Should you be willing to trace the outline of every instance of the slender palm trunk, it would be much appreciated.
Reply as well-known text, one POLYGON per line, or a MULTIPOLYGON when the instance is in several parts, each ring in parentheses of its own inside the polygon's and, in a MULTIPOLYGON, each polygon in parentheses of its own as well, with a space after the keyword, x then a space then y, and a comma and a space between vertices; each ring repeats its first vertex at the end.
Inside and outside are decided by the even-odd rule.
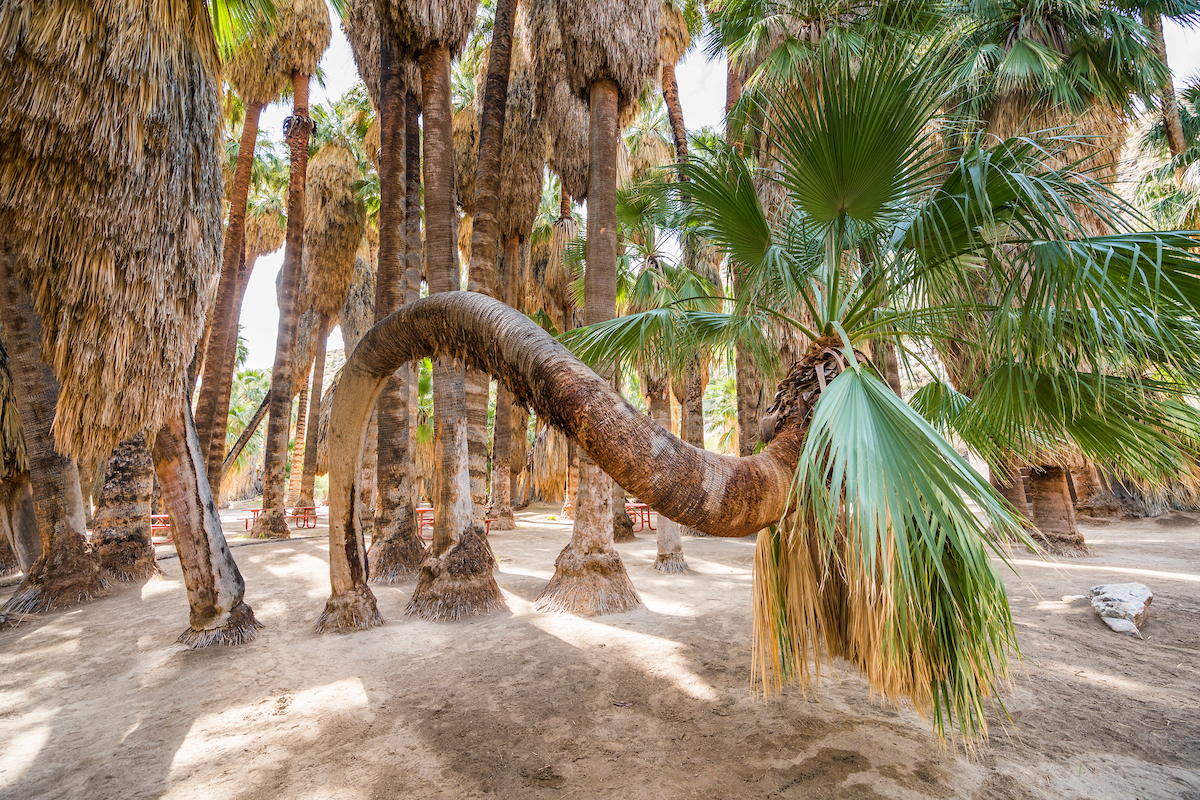
MULTIPOLYGON (((483 614, 507 607, 491 571, 494 560, 484 536, 483 522, 474 518, 468 461, 468 424, 465 405, 465 371, 461 364, 445 357, 433 361, 436 468, 433 503, 435 509, 432 547, 422 564, 407 612, 430 620, 456 619, 483 614)), ((454 233, 455 211, 453 147, 451 124, 449 49, 441 44, 428 49, 421 55, 423 86, 426 271, 430 294, 459 290, 460 274, 454 233)))
MULTIPOLYGON (((376 512, 369 555, 370 579, 380 583, 396 583, 417 575, 424 549, 418 535, 413 498, 413 454, 410 433, 410 387, 413 377, 410 365, 404 365, 389 380, 377 404, 376 471, 376 512)), ((407 102, 415 102, 415 96, 405 85, 398 55, 386 36, 381 44, 381 187, 379 264, 376 278, 375 321, 379 321, 406 303, 407 281, 407 217, 406 200, 407 186, 414 178, 408 159, 406 126, 408 118, 407 102)))
POLYGON ((307 425, 309 414, 309 387, 306 379, 301 388, 298 396, 295 426, 288 483, 287 499, 286 504, 290 506, 299 505, 299 498, 302 481, 302 472, 308 432, 307 425))
MULTIPOLYGON (((667 573, 683 573, 689 571, 682 549, 681 526, 666 517, 659 514, 657 537, 657 554, 653 569, 667 573)), ((648 375, 643 375, 643 387, 647 395, 650 417, 665 430, 670 429, 670 404, 666 393, 668 389, 666 380, 657 380, 648 375)))
MULTIPOLYGON (((563 505, 559 516, 565 519, 574 519, 575 513, 575 500, 578 488, 579 472, 579 456, 577 448, 573 441, 569 441, 567 451, 567 471, 563 505)), ((574 329, 574 311, 564 297, 564 323, 563 328, 565 332, 574 329)))
MULTIPOLYGON (((633 520, 626 509, 627 495, 623 487, 613 481, 612 486, 612 510, 613 514, 612 523, 613 539, 614 543, 624 543, 636 541, 637 537, 633 534, 633 520)), ((621 368, 619 364, 614 369, 613 387, 619 394, 622 390, 621 375, 621 368)))
POLYGON ((259 427, 263 419, 267 415, 270 402, 270 395, 269 390, 260 403, 255 413, 225 457, 221 465, 221 476, 223 480, 259 427))
POLYGON ((28 473, 22 473, 11 477, 4 485, 0 485, 0 524, 15 554, 19 570, 28 573, 32 565, 42 553, 41 544, 31 482, 28 473))
POLYGON ((106 576, 119 581, 141 580, 160 573, 155 561, 155 553, 151 538, 151 513, 150 504, 153 487, 154 466, 144 435, 140 434, 119 444, 108 460, 104 472, 104 482, 95 513, 93 540, 106 576))
MULTIPOLYGON (((1170 154, 1174 158, 1182 154, 1187 147, 1183 132, 1178 102, 1170 70, 1160 14, 1151 10, 1143 10, 1143 22, 1152 32, 1152 48, 1167 70, 1167 76, 1160 88, 1160 99, 1170 154)), ((1182 187, 1183 171, 1181 167, 1175 167, 1176 186, 1182 187)))
MULTIPOLYGON (((579 484, 575 501, 575 522, 571 541, 557 558, 555 574, 534 604, 539 610, 557 610, 588 615, 625 611, 642 604, 613 545, 611 479, 586 453, 579 454, 579 484)), ((591 325, 616 316, 616 177, 619 136, 618 119, 618 89, 613 81, 605 79, 593 83, 590 90, 590 126, 589 143, 591 171, 588 199, 585 324, 591 325)))
POLYGON ((188 405, 183 400, 156 435, 152 453, 156 473, 169 509, 173 539, 178 553, 191 611, 188 629, 179 637, 179 641, 195 648, 213 645, 234 645, 253 640, 259 625, 250 607, 243 602, 244 582, 228 548, 204 471, 203 455, 188 405))
POLYGON ((204 359, 204 365, 196 412, 196 424, 200 440, 207 454, 206 464, 210 489, 215 499, 219 498, 220 476, 220 460, 223 455, 229 398, 228 389, 222 395, 222 387, 231 382, 235 363, 228 359, 231 337, 235 354, 239 311, 240 307, 239 296, 244 290, 244 229, 254 152, 263 104, 251 103, 246 108, 233 181, 229 196, 230 210, 222 251, 222 271, 204 359))
MULTIPOLYGON (((493 433, 491 511, 491 516, 497 520, 492 525, 493 530, 513 530, 516 526, 512 508, 511 471, 512 462, 513 416, 512 395, 501 383, 497 388, 493 433)), ((501 274, 501 284, 503 288, 503 300, 507 304, 516 308, 517 262, 520 241, 515 235, 505 240, 503 267, 501 274)))
POLYGON ((0 624, 5 613, 40 612, 61 605, 84 601, 102 592, 105 587, 98 557, 86 541, 84 506, 76 463, 54 450, 52 424, 60 388, 52 370, 40 361, 41 323, 27 289, 16 272, 16 260, 4 241, 0 238, 0 313, 4 324, 13 389, 23 427, 41 552, 27 571, 22 585, 0 610, 0 624))
POLYGON ((1061 556, 1090 556, 1090 551, 1077 527, 1065 470, 1056 466, 1044 466, 1032 470, 1030 474, 1030 489, 1032 520, 1037 527, 1033 537, 1051 554, 1061 556))
POLYGON ((265 443, 264 486, 262 512, 253 527, 251 535, 263 538, 290 538, 290 529, 285 518, 284 467, 291 416, 295 340, 298 317, 296 303, 302 254, 305 216, 305 190, 309 139, 313 124, 309 116, 308 95, 310 75, 293 74, 294 104, 287 135, 291 158, 289 180, 287 227, 279 300, 279 322, 276 355, 272 375, 267 435, 265 443))
POLYGON ((301 480, 297 505, 304 507, 314 506, 314 492, 317 463, 317 452, 316 439, 320 418, 327 347, 327 340, 329 333, 329 319, 322 314, 318 322, 316 353, 312 370, 312 387, 310 393, 308 420, 305 427, 308 436, 314 440, 305 448, 301 470, 301 480))

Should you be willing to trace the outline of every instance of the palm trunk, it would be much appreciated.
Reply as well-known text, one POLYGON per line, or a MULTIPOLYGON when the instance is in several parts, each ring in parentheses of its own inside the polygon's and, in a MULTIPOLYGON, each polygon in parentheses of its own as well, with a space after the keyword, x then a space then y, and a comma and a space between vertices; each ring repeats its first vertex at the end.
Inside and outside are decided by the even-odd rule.
POLYGON ((42 552, 31 482, 27 473, 11 476, 5 484, 0 485, 0 530, 13 550, 18 571, 27 573, 42 552))
MULTIPOLYGON (((574 442, 569 440, 567 451, 567 471, 563 505, 559 515, 564 519, 574 519, 575 511, 575 499, 578 487, 579 469, 578 451, 574 442)), ((564 332, 574 329, 574 313, 568 301, 564 298, 564 327, 564 332)))
POLYGON ((1119 497, 1106 485, 1097 469, 1092 463, 1085 461, 1071 471, 1071 477, 1076 493, 1075 512, 1079 514, 1102 519, 1134 519, 1147 516, 1147 512, 1143 503, 1132 497, 1119 497))
MULTIPOLYGON (((579 484, 575 500, 575 518, 572 539, 556 560, 555 575, 534 603, 536 608, 591 615, 631 610, 642 604, 613 545, 611 478, 584 452, 579 457, 579 484)), ((591 325, 616 317, 616 179, 619 138, 618 117, 618 89, 614 82, 605 78, 592 84, 590 91, 589 151, 591 170, 588 199, 585 325, 591 325)))
POLYGON ((221 479, 223 480, 257 430, 268 411, 270 402, 270 391, 262 399, 254 415, 228 453, 223 460, 221 467, 221 479))
POLYGON ((169 509, 173 538, 179 558, 190 607, 190 625, 177 640, 194 648, 216 645, 235 645, 256 639, 258 624, 251 608, 243 602, 244 582, 228 548, 204 472, 203 455, 188 405, 181 400, 178 409, 156 435, 152 453, 155 470, 169 509))
MULTIPOLYGON (((376 512, 368 561, 371 581, 393 584, 416 576, 424 550, 418 535, 412 491, 413 456, 410 432, 410 397, 411 367, 405 364, 389 379, 377 405, 376 466, 376 512)), ((409 115, 406 103, 415 103, 415 96, 404 84, 401 65, 388 36, 381 43, 381 136, 380 175, 381 187, 379 264, 376 282, 375 317, 377 322, 405 304, 408 289, 407 260, 407 215, 416 212, 419 222, 419 209, 406 209, 408 185, 419 171, 419 155, 417 165, 409 163, 408 141, 419 134, 406 132, 409 115)))
POLYGON ((290 529, 285 518, 284 468, 292 409, 294 354, 298 316, 296 303, 302 254, 305 216, 305 190, 309 139, 313 123, 309 116, 308 95, 310 75, 293 74, 294 102, 293 114, 289 119, 287 138, 291 156, 288 197, 287 228, 279 298, 279 322, 276 355, 272 375, 267 435, 265 443, 264 484, 262 513, 254 524, 251 535, 262 538, 290 538, 290 529))
MULTIPOLYGON (((491 527, 495 530, 512 530, 516 528, 512 507, 511 470, 512 462, 513 410, 511 393, 502 384, 497 387, 493 435, 492 474, 492 503, 491 516, 496 520, 491 527)), ((505 240, 503 267, 501 278, 505 303, 516 308, 516 298, 519 240, 515 235, 505 240)), ((482 375, 486 385, 487 375, 472 371, 476 375, 482 375)))
MULTIPOLYGON (((447 357, 433 361, 437 471, 434 482, 434 526, 432 546, 420 569, 418 581, 406 612, 432 620, 456 619, 483 614, 507 607, 491 571, 494 560, 484 536, 482 519, 475 519, 468 460, 468 424, 465 405, 465 369, 447 357)), ((426 271, 430 294, 456 291, 461 283, 454 232, 455 212, 454 166, 451 122, 449 49, 438 44, 421 53, 425 131, 423 136, 426 240, 426 271)))
POLYGON ((309 413, 309 388, 306 380, 299 393, 296 415, 295 430, 291 457, 286 504, 290 506, 299 505, 299 498, 302 482, 302 474, 304 458, 306 449, 307 425, 309 413))
POLYGON ((121 581, 138 581, 160 573, 155 561, 155 553, 151 538, 151 513, 150 504, 153 487, 154 466, 144 435, 140 434, 119 444, 106 463, 103 488, 97 505, 93 535, 102 567, 108 577, 121 581))
POLYGON ((219 468, 227 425, 228 395, 222 405, 221 389, 227 380, 231 381, 234 364, 226 359, 231 336, 236 347, 238 316, 238 284, 244 282, 241 275, 244 256, 244 228, 254 153, 262 108, 262 103, 252 103, 246 106, 233 183, 229 194, 230 210, 222 251, 222 271, 206 349, 204 355, 204 365, 196 412, 196 425, 200 440, 207 454, 207 469, 210 488, 214 498, 219 497, 220 475, 219 468))
POLYGON ((992 486, 1001 496, 1005 498, 1014 509, 1027 519, 1032 519, 1032 511, 1027 499, 1023 477, 1018 466, 1011 456, 1005 456, 1004 461, 994 466, 990 466, 990 482, 992 486))
POLYGON ((1037 529, 1032 536, 1050 553, 1058 556, 1086 556, 1092 554, 1077 526, 1065 470, 1055 466, 1044 466, 1032 470, 1030 474, 1030 488, 1032 519, 1037 529))
MULTIPOLYGON (((613 539, 614 543, 627 543, 637 539, 633 532, 633 520, 626 509, 627 495, 623 487, 613 481, 612 508, 613 513, 612 522, 613 539)), ((619 394, 622 390, 620 365, 616 365, 614 372, 613 387, 619 394)))
MULTIPOLYGON (((1170 70, 1160 14, 1150 10, 1143 10, 1143 22, 1152 32, 1152 48, 1166 69, 1166 78, 1160 88, 1160 101, 1170 154, 1174 159, 1182 154, 1187 147, 1183 132, 1178 103, 1170 70)), ((1174 169, 1177 187, 1183 188, 1183 168, 1178 166, 1174 169)))
POLYGON ((86 540, 83 501, 76 463, 54 450, 52 426, 60 386, 52 370, 40 361, 42 329, 29 292, 16 272, 16 260, 4 242, 0 240, 0 313, 3 317, 13 389, 24 432, 41 553, 27 571, 22 585, 0 610, 0 624, 5 613, 41 612, 61 605, 84 601, 104 591, 105 585, 98 558, 86 540))
POLYGON ((320 418, 329 326, 329 320, 323 314, 318 321, 316 353, 312 370, 312 387, 310 391, 309 412, 306 428, 307 434, 315 439, 312 446, 306 446, 301 470, 301 483, 297 505, 304 507, 315 507, 314 494, 318 448, 315 443, 320 418))
MULTIPOLYGON (((655 570, 667 573, 684 573, 689 571, 682 549, 681 526, 660 514, 657 535, 657 551, 656 560, 653 566, 655 570)), ((666 393, 668 389, 666 380, 656 380, 651 376, 643 374, 643 387, 647 395, 648 407, 652 420, 665 430, 670 430, 670 404, 666 393)))
POLYGON ((9 523, 4 508, 0 507, 0 577, 4 577, 21 571, 21 565, 11 541, 9 523))

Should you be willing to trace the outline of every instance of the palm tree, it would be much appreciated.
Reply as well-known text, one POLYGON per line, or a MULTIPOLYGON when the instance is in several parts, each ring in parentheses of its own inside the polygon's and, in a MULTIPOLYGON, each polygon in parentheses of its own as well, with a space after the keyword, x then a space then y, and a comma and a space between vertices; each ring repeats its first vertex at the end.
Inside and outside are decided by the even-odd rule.
POLYGON ((102 488, 94 515, 92 541, 95 545, 102 569, 108 578, 123 581, 143 580, 161 572, 157 566, 151 535, 151 501, 154 467, 144 435, 139 435, 119 444, 105 464, 102 488))
POLYGON ((299 310, 295 301, 299 286, 305 222, 305 183, 309 153, 309 138, 312 127, 308 104, 309 82, 330 40, 331 30, 328 10, 324 0, 286 0, 278 4, 276 26, 277 45, 272 52, 272 67, 278 73, 290 76, 293 89, 293 113, 285 124, 285 134, 290 150, 290 167, 287 210, 287 229, 279 297, 279 327, 269 406, 265 458, 262 512, 254 524, 250 535, 263 538, 289 538, 290 529, 285 518, 285 466, 293 397, 294 347, 299 310))
POLYGON ((9 367, 9 358, 0 327, 0 536, 9 549, 5 557, 5 574, 14 571, 27 571, 42 552, 28 471, 29 467, 24 435, 9 367))

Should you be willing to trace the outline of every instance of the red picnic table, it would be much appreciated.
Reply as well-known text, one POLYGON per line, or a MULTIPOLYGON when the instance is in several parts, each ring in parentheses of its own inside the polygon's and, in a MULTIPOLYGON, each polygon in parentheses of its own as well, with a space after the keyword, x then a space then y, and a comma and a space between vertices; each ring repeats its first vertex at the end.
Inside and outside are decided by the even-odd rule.
MULTIPOLYGON (((430 507, 418 507, 416 509, 418 520, 418 535, 421 539, 429 541, 433 539, 432 530, 427 537, 423 531, 427 527, 432 528, 434 524, 433 517, 434 508, 430 507)), ((490 524, 495 521, 495 518, 485 518, 485 535, 490 535, 490 524)))
POLYGON ((151 515, 151 537, 153 542, 156 537, 155 534, 159 534, 157 543, 172 543, 172 530, 169 515, 151 515))
POLYGON ((626 502, 626 510, 634 520, 638 522, 638 527, 633 530, 640 531, 646 528, 652 530, 656 530, 651 523, 650 513, 651 511, 647 504, 638 502, 626 502))
MULTIPOLYGON (((315 528, 317 523, 317 507, 298 506, 300 507, 285 507, 285 519, 292 519, 296 524, 296 528, 315 528)), ((251 517, 243 518, 245 522, 245 529, 248 531, 262 513, 262 509, 250 509, 251 517)))

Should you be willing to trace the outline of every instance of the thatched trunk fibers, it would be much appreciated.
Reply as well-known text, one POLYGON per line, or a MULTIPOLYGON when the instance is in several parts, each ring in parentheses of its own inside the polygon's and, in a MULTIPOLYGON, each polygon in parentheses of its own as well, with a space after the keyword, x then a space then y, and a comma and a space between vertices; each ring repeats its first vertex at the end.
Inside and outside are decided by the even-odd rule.
POLYGON ((179 557, 190 606, 190 625, 177 640, 194 648, 216 645, 235 645, 253 640, 260 625, 249 606, 243 602, 244 582, 228 548, 214 501, 205 478, 203 456, 189 407, 181 401, 177 411, 157 433, 152 452, 155 470, 169 509, 173 538, 179 557))
MULTIPOLYGON (((377 404, 376 469, 377 502, 369 561, 371 580, 383 583, 398 582, 416 576, 424 551, 416 525, 413 485, 414 462, 410 432, 410 385, 414 378, 412 367, 406 363, 389 379, 377 404)), ((376 323, 403 305, 408 295, 419 296, 419 274, 415 286, 408 286, 407 263, 406 203, 408 184, 416 179, 419 168, 409 173, 406 164, 410 137, 415 153, 417 132, 407 135, 408 101, 415 105, 416 97, 404 84, 402 66, 391 36, 381 31, 380 62, 380 98, 381 148, 380 161, 379 264, 377 272, 374 317, 376 323)))
POLYGON ((299 498, 302 482, 302 474, 307 438, 307 424, 309 416, 309 388, 306 380, 299 393, 297 407, 295 428, 291 458, 291 468, 289 473, 286 505, 294 506, 301 504, 299 498))
POLYGON ((230 208, 222 252, 222 269, 204 361, 195 419, 198 435, 206 454, 206 467, 210 488, 215 501, 219 503, 221 475, 220 466, 223 458, 234 363, 228 356, 232 352, 235 358, 241 295, 248 277, 245 273, 244 230, 254 153, 263 103, 252 102, 247 105, 234 174, 234 180, 228 194, 230 208))
POLYGON ((155 561, 155 554, 151 538, 151 511, 150 504, 154 480, 154 467, 144 435, 140 434, 119 444, 106 463, 103 484, 94 518, 93 541, 106 577, 121 581, 141 580, 160 573, 155 561))
POLYGON ((1037 529, 1031 535, 1050 553, 1057 556, 1085 556, 1091 553, 1077 527, 1065 469, 1055 466, 1034 467, 1030 473, 1030 493, 1032 512, 1032 520, 1037 529))
MULTIPOLYGON (((564 432, 629 491, 670 519, 721 536, 742 537, 779 521, 787 508, 789 489, 802 446, 806 414, 782 413, 774 438, 759 455, 738 459, 695 449, 639 413, 610 386, 525 315, 479 293, 439 293, 409 305, 374 327, 363 339, 343 369, 333 405, 329 427, 330 503, 330 563, 332 592, 320 628, 364 628, 379 622, 374 599, 367 584, 362 534, 355 508, 359 502, 360 463, 372 407, 387 377, 401 364, 423 356, 457 357, 494 375, 546 422, 564 432)), ((600 531, 611 531, 605 516, 600 531)))
POLYGON ((305 187, 310 133, 313 125, 309 116, 308 99, 310 75, 293 74, 293 115, 289 118, 287 139, 290 150, 290 163, 286 238, 279 298, 279 323, 276 354, 272 374, 267 434, 265 439, 264 488, 262 512, 253 527, 251 535, 262 538, 290 538, 290 528, 285 518, 284 468, 291 417, 291 405, 297 318, 296 300, 303 246, 305 187))
POLYGON ((23 426, 41 553, 26 572, 26 577, 17 592, 0 609, 0 626, 6 613, 40 612, 61 605, 84 601, 100 593, 105 587, 99 560, 86 540, 83 498, 76 463, 55 451, 51 429, 60 386, 51 369, 40 361, 41 321, 33 307, 32 298, 15 270, 16 260, 6 243, 0 238, 0 310, 5 328, 14 395, 23 426))
MULTIPOLYGON (((668 573, 684 573, 689 571, 682 549, 682 538, 680 525, 668 518, 659 514, 657 537, 657 554, 653 568, 658 571, 668 573)), ((643 374, 643 388, 646 393, 651 419, 665 430, 670 429, 670 404, 667 395, 668 388, 666 379, 658 379, 648 374, 643 374)))
MULTIPOLYGON (((492 572, 493 557, 484 535, 483 520, 475 518, 468 465, 468 422, 465 405, 465 367, 450 358, 439 358, 433 362, 433 384, 435 411, 435 469, 433 505, 435 509, 433 543, 419 570, 418 581, 406 612, 432 620, 458 619, 507 608, 492 572)), ((427 280, 431 294, 458 290, 460 278, 454 229, 455 213, 454 162, 450 92, 450 48, 437 43, 422 52, 426 247, 427 280)))
MULTIPOLYGON (((512 507, 511 475, 513 442, 513 411, 512 396, 506 387, 500 384, 497 388, 493 434, 491 495, 492 501, 491 516, 496 519, 492 526, 492 530, 512 530, 516 528, 512 507)), ((503 268, 500 277, 504 290, 503 302, 515 308, 517 304, 516 291, 516 278, 519 243, 518 237, 512 236, 505 241, 503 268)))
MULTIPOLYGON (((579 483, 575 499, 575 514, 572 539, 557 558, 554 577, 534 602, 538 610, 555 610, 588 615, 626 611, 642 604, 613 545, 611 478, 585 452, 579 456, 579 483)), ((591 168, 588 201, 586 272, 585 277, 585 324, 592 325, 616 316, 616 263, 617 255, 616 208, 617 158, 619 141, 617 84, 608 78, 594 81, 590 88, 589 152, 591 168)))

